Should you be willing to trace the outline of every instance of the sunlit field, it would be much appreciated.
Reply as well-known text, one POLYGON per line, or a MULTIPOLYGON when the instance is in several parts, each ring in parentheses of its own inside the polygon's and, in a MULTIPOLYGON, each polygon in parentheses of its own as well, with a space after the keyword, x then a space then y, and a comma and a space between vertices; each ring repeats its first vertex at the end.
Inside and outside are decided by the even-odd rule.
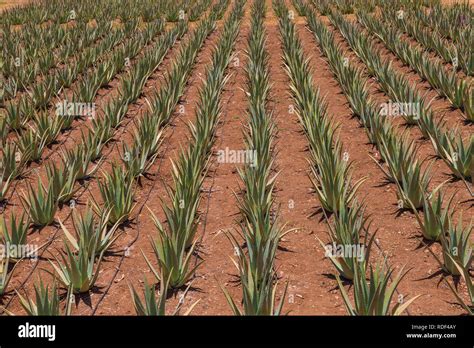
POLYGON ((43 1, 0 1, 0 315, 75 315, 410 315, 472 315, 474 311, 473 256, 474 178, 474 5, 466 1, 406 0, 47 0, 43 1))

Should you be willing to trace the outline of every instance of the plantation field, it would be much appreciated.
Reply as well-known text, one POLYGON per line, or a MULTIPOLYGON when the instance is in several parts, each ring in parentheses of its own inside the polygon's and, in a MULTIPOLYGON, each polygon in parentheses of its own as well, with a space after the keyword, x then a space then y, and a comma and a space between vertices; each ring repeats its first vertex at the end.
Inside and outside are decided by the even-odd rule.
POLYGON ((0 315, 465 315, 474 313, 473 257, 474 177, 474 8, 472 2, 424 0, 48 0, 27 2, 0 1, 0 315))
POLYGON ((4 10, 12 7, 19 6, 29 3, 29 1, 27 0, 17 0, 13 1, 3 0, 5 1, 0 1, 0 10, 4 10))

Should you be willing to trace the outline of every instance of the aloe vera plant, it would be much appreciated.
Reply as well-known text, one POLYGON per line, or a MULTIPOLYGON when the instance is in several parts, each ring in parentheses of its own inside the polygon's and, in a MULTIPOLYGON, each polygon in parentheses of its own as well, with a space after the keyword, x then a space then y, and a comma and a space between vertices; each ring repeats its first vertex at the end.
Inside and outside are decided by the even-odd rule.
POLYGON ((198 226, 197 212, 201 198, 199 189, 202 185, 205 177, 202 175, 203 167, 208 164, 193 156, 192 150, 186 149, 181 152, 177 163, 172 162, 173 169, 172 174, 175 187, 170 190, 170 194, 172 201, 171 205, 162 205, 169 225, 170 234, 171 233, 184 242, 183 248, 187 248, 192 245, 198 226))
POLYGON ((40 178, 38 178, 36 189, 29 183, 29 192, 20 196, 22 202, 29 215, 34 226, 42 227, 53 223, 56 211, 58 207, 53 187, 51 182, 46 188, 43 184, 40 178))
POLYGON ((60 219, 59 222, 67 240, 76 251, 84 250, 86 249, 90 255, 94 251, 97 257, 101 254, 107 252, 120 235, 117 231, 118 223, 110 227, 108 223, 111 213, 111 209, 104 211, 104 215, 97 217, 95 215, 92 208, 88 205, 85 211, 82 213, 75 211, 73 213, 73 222, 75 233, 71 233, 62 222, 60 219))
POLYGON ((79 188, 80 187, 75 188, 75 184, 77 177, 77 172, 75 172, 70 168, 61 163, 58 167, 55 163, 49 162, 46 166, 46 171, 49 182, 49 186, 53 193, 54 198, 58 204, 62 204, 70 201, 79 188))
POLYGON ((52 117, 45 112, 41 112, 34 115, 33 120, 35 124, 35 130, 38 137, 44 141, 45 145, 49 145, 57 138, 61 131, 63 126, 64 118, 62 117, 52 117))
POLYGON ((160 315, 162 316, 166 315, 166 310, 165 312, 168 286, 165 281, 160 282, 160 293, 157 302, 156 298, 155 289, 154 285, 149 285, 145 278, 144 283, 144 303, 141 301, 140 297, 136 291, 133 287, 129 285, 132 298, 135 310, 138 316, 156 316, 160 315))
POLYGON ((185 245, 183 236, 166 230, 159 221, 157 217, 150 211, 153 221, 158 232, 157 239, 152 242, 153 251, 159 267, 159 269, 154 268, 152 264, 144 254, 143 255, 148 265, 157 279, 162 282, 169 278, 168 285, 172 288, 179 288, 186 284, 191 278, 201 262, 194 263, 192 258, 196 245, 195 241, 189 248, 185 245))
POLYGON ((454 131, 450 136, 447 137, 447 143, 445 147, 441 147, 441 156, 456 177, 463 179, 470 179, 472 174, 472 168, 474 161, 473 152, 474 154, 474 135, 471 135, 466 145, 461 136, 454 131))
POLYGON ((351 207, 342 206, 335 214, 334 221, 331 223, 326 215, 326 219, 328 223, 330 240, 330 244, 326 245, 319 239, 321 245, 326 251, 326 255, 329 259, 340 275, 342 277, 349 280, 354 280, 356 263, 363 263, 367 265, 369 261, 372 244, 375 239, 376 232, 369 237, 369 233, 370 223, 365 215, 365 205, 355 200, 351 207), (351 252, 344 252, 347 250, 351 252))
POLYGON ((3 181, 7 182, 9 177, 11 181, 21 175, 23 170, 26 163, 23 156, 21 156, 20 150, 16 144, 8 142, 1 150, 0 163, 0 173, 3 181))
POLYGON ((113 131, 110 123, 107 119, 103 118, 98 118, 93 121, 94 123, 94 130, 89 130, 85 133, 82 133, 81 136, 82 143, 84 147, 84 153, 89 159, 89 161, 95 161, 99 159, 102 155, 102 151, 105 145, 112 139, 113 131))
MULTIPOLYGON (((73 100, 77 100, 86 103, 92 103, 103 81, 99 76, 98 71, 84 77, 80 82, 77 88, 74 92, 73 100)), ((79 116, 78 114, 73 116, 79 116)))
POLYGON ((142 149, 146 149, 148 156, 146 157, 150 157, 156 154, 162 141, 162 130, 159 130, 160 126, 159 122, 159 118, 155 118, 151 113, 147 113, 137 122, 135 122, 135 129, 133 135, 134 140, 134 144, 137 148, 142 149))
POLYGON ((134 177, 139 177, 145 174, 153 164, 158 154, 158 149, 162 141, 162 130, 160 130, 160 118, 153 117, 152 113, 146 113, 139 122, 135 122, 135 127, 133 135, 133 143, 131 147, 123 143, 122 160, 127 171, 134 177))
POLYGON ((226 233, 227 238, 230 240, 237 255, 239 261, 233 261, 239 273, 243 292, 243 307, 241 310, 225 288, 221 286, 221 288, 235 316, 236 315, 281 315, 284 302, 288 286, 288 282, 280 298, 280 302, 277 305, 277 293, 278 285, 276 272, 274 268, 274 260, 277 247, 280 240, 284 235, 278 224, 274 224, 265 239, 261 241, 258 235, 249 231, 253 227, 251 223, 241 225, 242 232, 241 236, 247 243, 248 251, 248 255, 245 255, 245 251, 240 245, 236 237, 230 233, 226 233))
POLYGON ((78 73, 78 69, 77 65, 73 66, 67 66, 62 69, 59 70, 57 75, 59 83, 66 88, 69 88, 72 84, 74 80, 78 73))
POLYGON ((29 92, 29 96, 31 99, 35 107, 41 109, 46 109, 48 106, 56 90, 55 85, 57 81, 55 76, 48 76, 43 82, 38 84, 34 84, 29 92))
POLYGON ((7 103, 6 106, 5 122, 9 127, 11 130, 19 131, 26 127, 27 119, 23 117, 22 116, 21 107, 20 103, 16 104, 12 103, 7 103))
MULTIPOLYGON (((406 168, 406 171, 401 173, 401 180, 396 182, 398 190, 397 193, 399 201, 399 209, 420 209, 423 205, 423 200, 425 195, 428 191, 428 187, 431 180, 431 170, 430 172, 431 165, 423 169, 422 164, 418 162, 414 162, 406 168)), ((394 168, 390 168, 393 177, 396 176, 394 168)))
MULTIPOLYGON (((169 285, 169 280, 164 280, 160 282, 160 292, 157 301, 154 285, 149 285, 145 278, 144 283, 144 303, 140 298, 134 287, 129 285, 131 295, 136 313, 139 316, 166 316, 166 302, 169 285)), ((178 304, 171 315, 179 315, 185 298, 189 289, 189 285, 180 297, 178 304)), ((190 308, 183 315, 188 315, 199 302, 199 300, 190 306, 190 308)))
POLYGON ((376 162, 390 181, 395 183, 398 182, 402 182, 405 174, 409 169, 410 166, 416 165, 417 161, 417 148, 414 141, 409 139, 409 133, 404 133, 401 135, 397 134, 390 130, 388 133, 381 133, 377 140, 378 147, 382 158, 386 163, 389 169, 387 170, 376 161, 376 162))
MULTIPOLYGON (((0 217, 0 240, 2 240, 6 246, 18 246, 25 245, 27 241, 28 232, 28 228, 30 223, 27 217, 23 214, 17 219, 14 213, 11 213, 9 220, 9 224, 8 225, 4 216, 0 217)), ((19 259, 23 257, 23 255, 12 254, 12 250, 19 250, 16 248, 10 249, 9 250, 9 255, 11 259, 15 260, 19 259)))
POLYGON ((463 226, 462 215, 461 215, 457 224, 450 222, 447 234, 441 234, 440 238, 442 247, 443 258, 443 262, 436 258, 446 272, 457 276, 463 272, 459 272, 459 268, 468 269, 472 263, 474 257, 470 237, 472 230, 472 223, 466 226, 463 226))
POLYGON ((0 258, 0 296, 4 295, 11 280, 14 271, 18 263, 11 267, 11 270, 10 267, 10 259, 8 255, 5 256, 7 257, 4 257, 0 258))
POLYGON ((113 165, 111 173, 104 173, 103 180, 98 182, 100 193, 103 201, 103 205, 101 208, 96 202, 95 207, 98 214, 101 215, 106 211, 110 209, 111 211, 108 221, 109 225, 114 225, 117 223, 122 223, 128 219, 134 208, 134 184, 132 176, 123 171, 121 167, 117 165, 113 165))
POLYGON ((59 281, 67 288, 71 287, 73 293, 75 294, 88 292, 94 285, 98 277, 103 256, 103 251, 97 258, 95 249, 90 250, 85 246, 79 250, 77 254, 74 253, 66 241, 64 241, 64 244, 66 255, 62 254, 60 256, 60 260, 55 257, 56 263, 50 261, 55 273, 45 270, 47 272, 53 276, 57 276, 59 281))
POLYGON ((134 144, 131 148, 127 145, 123 143, 122 157, 122 161, 127 172, 134 178, 140 177, 146 174, 147 172, 153 164, 158 154, 156 151, 153 155, 150 151, 151 150, 148 146, 142 147, 137 146, 134 144))
POLYGON ((321 156, 317 166, 312 168, 314 179, 312 177, 313 186, 324 209, 329 212, 335 212, 339 210, 345 205, 349 205, 354 198, 359 187, 366 180, 363 177, 353 184, 351 182, 350 163, 331 153, 323 153, 319 154, 321 156))
MULTIPOLYGON (((279 303, 277 303, 277 295, 278 283, 276 283, 274 279, 275 275, 273 274, 258 278, 261 284, 257 286, 256 279, 252 279, 255 275, 248 270, 243 274, 240 275, 244 294, 243 303, 243 310, 239 309, 239 308, 225 288, 222 289, 231 308, 235 316, 236 315, 268 315, 277 316, 281 315, 288 285, 288 282, 285 287, 279 303)), ((238 267, 246 267, 242 265, 238 267)))
POLYGON ((1 173, 0 174, 0 203, 6 200, 7 198, 7 193, 10 187, 12 176, 6 177, 3 172, 1 173))
POLYGON ((366 266, 362 263, 358 263, 355 269, 353 290, 354 302, 352 303, 338 275, 337 280, 347 311, 351 315, 399 315, 403 313, 413 301, 415 301, 420 295, 413 297, 407 301, 397 301, 395 305, 392 305, 392 300, 395 294, 397 288, 403 278, 407 275, 408 271, 403 266, 396 276, 391 280, 392 275, 394 271, 387 264, 385 259, 374 267, 370 266, 369 276, 369 280, 366 279, 366 266))
POLYGON ((24 132, 17 141, 16 144, 18 146, 21 156, 22 161, 26 163, 40 160, 43 152, 47 145, 48 137, 48 133, 41 135, 35 130, 30 128, 29 130, 24 132))
POLYGON ((18 292, 17 293, 21 305, 29 316, 57 316, 64 315, 68 316, 71 315, 73 299, 69 290, 66 296, 66 305, 64 311, 61 311, 60 297, 59 296, 56 281, 54 281, 51 290, 49 285, 45 286, 42 280, 40 279, 38 284, 34 284, 35 301, 28 296, 24 297, 18 292))
POLYGON ((443 208, 444 195, 440 189, 442 187, 439 187, 429 194, 424 196, 422 201, 423 207, 423 216, 415 209, 413 209, 416 217, 421 229, 423 237, 428 240, 435 241, 439 241, 442 235, 448 231, 449 225, 453 215, 452 203, 454 198, 453 194, 447 203, 445 208, 443 208))
POLYGON ((464 267, 451 258, 451 260, 466 284, 467 289, 470 303, 464 299, 460 292, 455 288, 455 285, 451 285, 449 281, 445 280, 456 299, 461 306, 466 310, 469 315, 474 315, 474 284, 470 275, 467 267, 464 267))
MULTIPOLYGON (((61 157, 62 167, 66 169, 64 170, 68 176, 68 183, 71 185, 70 188, 73 189, 73 184, 72 179, 79 180, 83 180, 91 177, 96 172, 99 167, 100 161, 94 165, 91 165, 91 158, 95 156, 92 152, 96 151, 98 149, 90 150, 86 147, 91 144, 82 145, 84 144, 80 144, 72 149, 64 149, 61 155, 62 159, 61 157)), ((72 192, 74 190, 69 190, 69 192, 72 192)))

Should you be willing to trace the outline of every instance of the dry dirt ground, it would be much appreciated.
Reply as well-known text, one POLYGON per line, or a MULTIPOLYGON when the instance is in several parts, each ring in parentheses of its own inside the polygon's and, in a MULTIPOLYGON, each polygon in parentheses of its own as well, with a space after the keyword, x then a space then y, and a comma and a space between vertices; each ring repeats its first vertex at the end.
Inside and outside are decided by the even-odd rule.
MULTIPOLYGON (((285 237, 277 254, 277 266, 282 282, 289 281, 289 287, 284 309, 292 314, 313 315, 345 315, 346 311, 334 277, 334 269, 326 258, 318 239, 327 240, 327 225, 319 210, 320 206, 309 179, 308 144, 296 114, 289 112, 293 103, 290 93, 288 76, 284 70, 278 22, 271 6, 271 0, 267 1, 265 26, 268 37, 266 47, 270 55, 271 100, 270 105, 278 132, 275 147, 275 172, 279 172, 275 194, 281 221, 294 230, 285 237)), ((304 43, 305 54, 309 58, 315 85, 327 98, 329 114, 340 124, 339 135, 353 163, 354 173, 353 180, 368 177, 358 193, 367 202, 367 213, 371 215, 373 231, 378 230, 374 258, 387 257, 390 264, 397 268, 407 265, 411 270, 398 289, 406 297, 421 295, 408 309, 410 315, 457 315, 463 313, 444 281, 445 277, 432 255, 420 245, 420 231, 413 213, 397 213, 396 187, 386 182, 383 174, 369 155, 376 156, 376 151, 368 144, 365 132, 353 116, 346 98, 331 71, 304 19, 300 16, 296 19, 298 35, 304 43)), ((165 185, 172 183, 171 160, 176 159, 179 149, 188 145, 189 130, 186 124, 195 120, 199 89, 214 46, 220 36, 223 21, 219 21, 216 30, 208 37, 199 54, 180 105, 184 107, 184 114, 176 111, 172 125, 165 130, 165 140, 160 155, 136 193, 137 208, 130 224, 122 228, 122 234, 105 260, 95 288, 88 295, 76 296, 75 315, 134 315, 129 290, 129 283, 142 292, 144 277, 153 280, 141 252, 154 260, 150 239, 157 235, 146 206, 163 220, 160 199, 166 197, 165 185)), ((219 285, 225 286, 234 298, 241 299, 241 287, 238 281, 238 274, 232 262, 233 248, 221 231, 237 229, 239 211, 234 193, 239 193, 239 176, 235 164, 218 163, 214 155, 204 185, 200 210, 198 257, 204 261, 197 271, 185 301, 185 308, 199 299, 193 315, 232 314, 219 285)), ((244 145, 243 133, 247 110, 245 66, 246 60, 245 52, 250 26, 250 1, 248 1, 235 48, 240 64, 229 66, 230 79, 222 95, 222 112, 214 152, 225 148, 242 149, 244 145)), ((48 261, 61 254, 62 238, 59 226, 50 226, 29 235, 32 243, 48 245, 37 263, 24 262, 16 269, 11 286, 31 294, 33 282, 40 276, 49 281, 49 276, 42 269, 52 269, 48 261)), ((189 38, 189 33, 169 51, 165 60, 148 81, 142 96, 129 110, 125 121, 106 150, 107 156, 102 169, 110 168, 110 162, 119 158, 118 143, 132 138, 128 125, 145 111, 147 98, 159 89, 180 47, 189 38)), ((37 167, 40 177, 45 175, 44 165, 47 161, 59 161, 58 148, 73 148, 87 124, 77 120, 70 132, 61 136, 58 143, 46 152, 44 161, 37 167)), ((448 194, 456 193, 457 213, 463 212, 466 222, 473 214, 473 203, 460 181, 446 183, 448 194)), ((445 100, 436 100, 437 117, 443 116, 465 134, 473 133, 473 127, 463 123, 458 111, 451 111, 445 100)), ((100 106, 118 94, 120 74, 105 88, 100 90, 96 103, 100 106)), ((450 178, 449 170, 440 159, 434 163, 432 187, 450 178)), ((18 193, 26 189, 28 182, 36 182, 36 177, 32 175, 18 183, 7 210, 20 208, 18 193)), ((386 57, 392 59, 394 68, 405 73, 413 81, 421 81, 419 76, 403 65, 378 41, 386 57)), ((434 155, 429 142, 421 139, 418 129, 410 128, 410 136, 419 143, 421 158, 434 155)), ((95 178, 86 189, 78 193, 77 202, 81 207, 92 197, 99 196, 95 178)), ((15 294, 11 292, 2 299, 8 310, 19 314, 23 312, 15 294)), ((328 24, 347 56, 364 67, 335 28, 328 24)), ((71 228, 70 208, 65 205, 57 216, 71 228)), ((182 291, 177 291, 167 300, 171 308, 176 304, 182 291)), ((374 86, 374 95, 381 100, 389 99, 374 86)), ((434 245, 433 252, 440 254, 439 245, 434 245)), ((467 294, 465 286, 460 285, 460 292, 467 294)), ((428 85, 419 84, 429 92, 428 85)), ((401 121, 396 127, 404 127, 401 121)))

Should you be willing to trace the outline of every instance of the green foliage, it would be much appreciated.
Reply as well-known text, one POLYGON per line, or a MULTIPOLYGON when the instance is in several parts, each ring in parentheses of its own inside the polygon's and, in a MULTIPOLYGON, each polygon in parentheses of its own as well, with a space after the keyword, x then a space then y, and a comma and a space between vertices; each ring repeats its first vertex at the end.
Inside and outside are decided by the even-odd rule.
POLYGON ((449 199, 445 208, 443 206, 444 196, 440 188, 438 188, 428 195, 423 196, 423 217, 415 208, 414 212, 421 229, 423 237, 428 240, 435 241, 439 241, 442 235, 443 235, 447 232, 452 219, 453 213, 452 204, 454 197, 454 195, 449 199))
POLYGON ((29 190, 28 194, 22 194, 20 197, 23 204, 28 213, 33 224, 38 227, 41 227, 52 224, 58 207, 53 185, 53 183, 49 183, 47 187, 44 186, 40 178, 38 178, 36 189, 29 182, 28 186, 29 190))
POLYGON ((91 207, 88 206, 84 212, 80 213, 75 210, 73 213, 73 224, 75 232, 75 235, 68 230, 60 219, 59 222, 66 238, 76 251, 87 250, 88 254, 92 254, 94 252, 97 257, 103 253, 107 252, 119 236, 117 232, 117 222, 114 226, 110 227, 108 223, 111 214, 111 210, 104 212, 104 215, 96 217, 91 207))
POLYGON ((397 287, 408 272, 403 266, 397 275, 391 280, 394 271, 387 265, 386 260, 380 262, 374 267, 370 266, 369 279, 366 278, 366 266, 362 263, 358 263, 355 269, 353 289, 353 295, 354 301, 352 302, 338 275, 337 280, 347 311, 351 315, 399 315, 403 313, 411 303, 419 297, 419 295, 414 297, 407 301, 397 301, 395 305, 392 305, 392 300, 395 294, 397 287))
POLYGON ((113 225, 122 223, 128 219, 134 207, 134 186, 133 177, 119 166, 114 164, 110 173, 105 172, 103 175, 103 179, 98 182, 100 194, 103 202, 101 206, 96 203, 94 204, 96 212, 101 216, 109 214, 104 212, 111 210, 108 221, 109 225, 113 225))
POLYGON ((445 271, 456 276, 461 275, 459 268, 468 270, 474 258, 473 253, 472 244, 470 240, 470 236, 472 231, 472 222, 467 226, 463 226, 462 216, 460 216, 459 221, 456 225, 452 222, 450 222, 448 230, 446 234, 441 234, 440 238, 443 251, 443 261, 442 266, 445 271))
MULTIPOLYGON (((12 212, 9 219, 9 223, 8 225, 4 216, 0 217, 0 240, 2 240, 5 246, 18 246, 25 245, 27 241, 28 232, 28 228, 30 223, 28 219, 27 219, 23 213, 18 219, 13 211, 12 212)), ((19 255, 13 254, 12 256, 12 251, 18 249, 9 249, 8 253, 11 259, 15 260, 20 259, 24 257, 24 255, 19 255)))
POLYGON ((56 274, 56 275, 48 270, 44 270, 54 276, 57 276, 59 281, 67 288, 71 288, 73 293, 75 294, 88 292, 94 285, 98 277, 103 256, 103 252, 97 257, 95 249, 89 250, 88 246, 80 244, 81 248, 76 255, 64 240, 64 246, 66 250, 66 255, 61 254, 59 259, 55 257, 57 263, 50 262, 56 274), (97 258, 97 263, 95 262, 97 258))
POLYGON ((35 300, 34 302, 27 294, 24 298, 18 291, 17 293, 21 305, 29 316, 50 316, 71 315, 73 299, 69 290, 66 296, 66 306, 64 311, 62 314, 60 303, 60 299, 55 280, 50 291, 49 284, 45 286, 42 280, 40 278, 39 284, 34 284, 35 300))
MULTIPOLYGON (((168 280, 164 280, 160 282, 160 293, 157 301, 156 297, 155 288, 153 285, 149 285, 145 278, 144 283, 144 304, 135 289, 129 285, 132 298, 135 310, 138 316, 166 316, 166 301, 169 287, 168 280)), ((185 299, 187 293, 189 289, 189 285, 181 296, 178 304, 172 314, 174 316, 179 314, 185 299)), ((192 311, 199 301, 199 300, 190 306, 190 308, 183 315, 188 315, 192 311)))

